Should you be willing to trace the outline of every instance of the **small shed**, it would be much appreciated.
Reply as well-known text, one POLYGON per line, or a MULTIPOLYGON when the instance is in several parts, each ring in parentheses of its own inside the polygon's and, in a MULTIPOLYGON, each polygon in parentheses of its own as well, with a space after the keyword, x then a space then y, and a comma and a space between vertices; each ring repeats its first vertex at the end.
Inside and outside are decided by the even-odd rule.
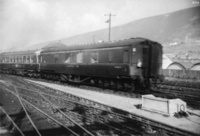
POLYGON ((151 95, 142 95, 142 109, 148 110, 149 111, 158 113, 166 115, 172 116, 176 113, 180 111, 184 111, 185 112, 187 111, 186 106, 186 102, 185 102, 180 99, 168 99, 156 97, 155 96, 150 94, 151 95))
POLYGON ((200 71, 200 63, 198 63, 194 64, 191 68, 191 70, 193 70, 200 71))

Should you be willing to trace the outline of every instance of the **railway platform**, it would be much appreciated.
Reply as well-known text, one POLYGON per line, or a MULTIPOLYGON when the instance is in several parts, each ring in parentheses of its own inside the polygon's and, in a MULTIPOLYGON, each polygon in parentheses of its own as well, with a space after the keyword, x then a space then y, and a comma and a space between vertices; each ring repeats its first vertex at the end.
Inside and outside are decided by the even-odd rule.
POLYGON ((150 112, 139 108, 137 106, 142 104, 142 99, 138 98, 128 98, 126 97, 109 94, 107 94, 99 92, 87 90, 61 85, 37 81, 27 80, 29 81, 37 83, 58 90, 75 95, 81 97, 92 100, 97 102, 123 110, 141 116, 169 125, 174 127, 192 132, 197 134, 200 135, 200 110, 188 108, 189 113, 194 113, 187 117, 179 118, 172 116, 165 116, 154 112, 150 112))

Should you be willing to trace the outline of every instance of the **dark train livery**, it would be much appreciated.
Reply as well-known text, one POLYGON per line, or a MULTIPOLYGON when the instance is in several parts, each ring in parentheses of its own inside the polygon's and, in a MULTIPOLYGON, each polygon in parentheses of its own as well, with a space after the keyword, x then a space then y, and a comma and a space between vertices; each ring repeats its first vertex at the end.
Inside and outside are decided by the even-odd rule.
POLYGON ((45 48, 39 51, 16 52, 14 53, 2 53, 0 57, 1 61, 0 68, 2 72, 6 73, 10 73, 20 75, 26 75, 36 77, 40 77, 53 80, 57 80, 73 82, 80 83, 86 83, 98 85, 102 86, 119 87, 127 87, 134 88, 138 84, 148 83, 149 81, 154 79, 158 79, 162 77, 162 47, 159 43, 142 38, 134 38, 130 39, 116 42, 92 44, 76 46, 72 46, 49 48, 45 48))

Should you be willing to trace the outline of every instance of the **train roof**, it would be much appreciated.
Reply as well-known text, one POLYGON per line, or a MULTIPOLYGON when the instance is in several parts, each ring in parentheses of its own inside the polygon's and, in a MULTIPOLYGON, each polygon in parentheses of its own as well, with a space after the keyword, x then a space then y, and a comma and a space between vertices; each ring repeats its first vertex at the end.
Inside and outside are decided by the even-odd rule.
POLYGON ((29 50, 27 51, 23 51, 9 52, 5 52, 0 54, 3 56, 9 56, 12 55, 10 56, 14 55, 12 56, 19 55, 26 55, 35 54, 36 50, 29 50))
POLYGON ((158 43, 144 38, 130 38, 132 39, 128 39, 120 41, 112 42, 96 43, 89 44, 77 45, 68 46, 56 47, 43 49, 44 50, 40 52, 43 53, 54 52, 63 51, 80 50, 89 49, 96 49, 105 48, 116 47, 129 45, 133 44, 137 44, 143 42, 151 42, 155 43, 159 44, 158 43))
POLYGON ((55 43, 50 43, 48 44, 44 47, 41 49, 47 49, 59 47, 66 47, 66 45, 62 43, 58 42, 53 42, 55 43))

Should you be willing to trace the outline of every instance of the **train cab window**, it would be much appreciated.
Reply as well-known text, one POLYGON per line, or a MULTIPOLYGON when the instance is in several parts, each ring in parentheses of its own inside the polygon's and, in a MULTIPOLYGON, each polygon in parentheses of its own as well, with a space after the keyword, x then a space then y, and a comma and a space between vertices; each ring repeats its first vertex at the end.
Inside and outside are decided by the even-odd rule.
POLYGON ((98 63, 98 52, 96 51, 94 52, 92 52, 91 55, 91 63, 98 63))
POLYGON ((128 58, 128 50, 125 50, 123 54, 123 63, 128 63, 129 59, 128 58))
POLYGON ((77 63, 83 63, 83 54, 84 53, 81 52, 77 53, 77 63))

